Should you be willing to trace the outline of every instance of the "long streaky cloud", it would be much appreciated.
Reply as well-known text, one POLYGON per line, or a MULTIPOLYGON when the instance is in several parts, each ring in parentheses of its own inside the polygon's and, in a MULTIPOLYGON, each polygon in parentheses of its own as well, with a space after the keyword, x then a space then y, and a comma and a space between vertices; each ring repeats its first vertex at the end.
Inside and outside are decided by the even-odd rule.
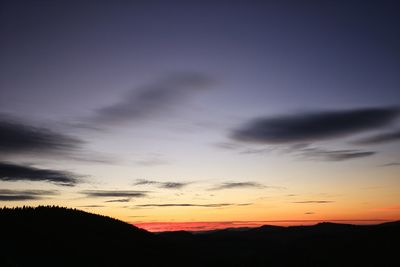
POLYGON ((177 203, 174 203, 170 204, 146 204, 136 205, 133 207, 195 207, 214 208, 232 206, 247 206, 253 204, 251 203, 241 203, 237 204, 233 203, 221 203, 201 204, 181 203, 175 204, 177 203))
POLYGON ((84 208, 98 208, 107 207, 103 205, 82 205, 84 206, 79 206, 77 207, 84 208))
POLYGON ((143 179, 139 179, 133 184, 136 185, 155 185, 159 187, 159 188, 170 189, 180 189, 190 184, 190 182, 163 182, 151 180, 143 179))
POLYGON ((35 181, 48 182, 59 185, 68 186, 72 186, 76 185, 79 181, 79 176, 75 174, 70 172, 50 169, 42 169, 30 166, 19 165, 7 162, 0 162, 0 180, 5 181, 35 181))
POLYGON ((395 130, 397 131, 385 132, 369 137, 365 138, 355 142, 357 144, 364 144, 368 145, 381 144, 393 142, 400 141, 400 130, 395 130))
POLYGON ((371 130, 379 129, 389 125, 395 121, 399 114, 399 108, 395 107, 383 107, 379 108, 367 108, 348 110, 324 111, 302 113, 273 117, 261 118, 250 121, 240 128, 232 132, 231 137, 235 140, 247 142, 273 144, 280 144, 312 142, 320 141, 344 137, 360 133, 371 130))
POLYGON ((225 182, 227 183, 223 183, 212 188, 209 190, 217 190, 230 189, 249 188, 256 188, 260 189, 265 188, 267 187, 257 182, 225 182))
POLYGON ((86 190, 80 192, 88 197, 118 197, 133 198, 137 198, 146 197, 148 192, 149 191, 132 191, 114 190, 86 190))
POLYGON ((16 190, 4 189, 0 189, 0 201, 16 201, 37 200, 45 198, 47 198, 46 197, 58 194, 57 191, 43 190, 16 190))
POLYGON ((398 166, 400 166, 400 162, 391 162, 389 163, 388 163, 380 165, 382 167, 398 166))
POLYGON ((50 153, 52 154, 69 153, 79 148, 84 142, 78 138, 56 132, 50 129, 30 125, 0 114, 0 150, 2 155, 27 154, 39 154, 41 155, 50 153))
POLYGON ((338 150, 329 150, 320 148, 316 148, 310 147, 312 148, 304 148, 294 152, 298 153, 302 158, 313 160, 330 161, 343 161, 361 158, 369 157, 374 155, 377 153, 374 151, 366 151, 350 149, 338 150))
POLYGON ((299 201, 293 202, 291 203, 300 204, 326 204, 333 203, 336 201, 320 200, 312 200, 310 201, 299 201))
POLYGON ((126 202, 130 202, 131 199, 129 198, 125 198, 121 199, 116 199, 104 201, 108 203, 112 203, 116 202, 114 203, 126 202))

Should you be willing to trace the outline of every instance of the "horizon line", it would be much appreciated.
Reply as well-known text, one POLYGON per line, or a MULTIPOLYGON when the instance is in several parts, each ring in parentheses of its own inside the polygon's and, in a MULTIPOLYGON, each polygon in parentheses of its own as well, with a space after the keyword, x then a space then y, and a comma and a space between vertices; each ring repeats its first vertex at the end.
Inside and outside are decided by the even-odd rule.
POLYGON ((167 222, 163 221, 153 222, 146 222, 142 221, 138 222, 129 222, 133 225, 151 232, 185 231, 190 231, 194 232, 199 231, 219 230, 231 228, 255 228, 272 223, 278 223, 274 226, 291 226, 312 225, 312 223, 332 222, 334 223, 347 222, 351 224, 358 224, 362 225, 365 223, 377 224, 386 222, 399 221, 400 219, 380 219, 334 219, 326 220, 328 219, 320 220, 316 219, 296 220, 273 220, 251 221, 215 221, 179 222, 167 222))

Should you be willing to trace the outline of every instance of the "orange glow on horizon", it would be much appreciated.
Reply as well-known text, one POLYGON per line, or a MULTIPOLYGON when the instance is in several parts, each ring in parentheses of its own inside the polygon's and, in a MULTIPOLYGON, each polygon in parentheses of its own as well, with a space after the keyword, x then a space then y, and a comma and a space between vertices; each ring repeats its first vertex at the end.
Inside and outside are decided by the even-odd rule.
POLYGON ((184 231, 204 231, 217 230, 229 228, 233 228, 252 227, 250 228, 259 227, 265 225, 285 226, 308 225, 313 225, 322 222, 328 222, 350 224, 377 224, 387 222, 391 220, 373 219, 366 219, 364 220, 285 220, 263 221, 232 221, 210 222, 145 222, 131 223, 135 226, 146 230, 152 232, 184 231))

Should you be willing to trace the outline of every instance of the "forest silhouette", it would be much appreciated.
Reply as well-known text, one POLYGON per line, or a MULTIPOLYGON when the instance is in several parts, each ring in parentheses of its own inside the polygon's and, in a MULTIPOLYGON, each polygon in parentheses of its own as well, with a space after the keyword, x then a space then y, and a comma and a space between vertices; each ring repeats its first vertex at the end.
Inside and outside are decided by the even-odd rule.
POLYGON ((93 214, 78 210, 52 206, 38 206, 40 207, 4 208, 0 209, 0 266, 207 266, 398 266, 398 241, 400 237, 400 221, 375 225, 358 225, 327 223, 321 223, 311 226, 300 226, 284 227, 267 225, 258 228, 217 230, 199 233, 180 231, 154 234, 113 218, 93 214))

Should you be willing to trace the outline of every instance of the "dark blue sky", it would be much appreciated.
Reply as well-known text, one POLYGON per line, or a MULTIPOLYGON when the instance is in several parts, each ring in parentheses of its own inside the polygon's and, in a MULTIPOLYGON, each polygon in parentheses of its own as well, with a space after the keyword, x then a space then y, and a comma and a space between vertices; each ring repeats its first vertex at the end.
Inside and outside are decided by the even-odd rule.
POLYGON ((74 109, 94 108, 98 103, 134 86, 141 81, 145 82, 171 72, 193 71, 204 73, 225 83, 223 95, 229 97, 225 100, 216 98, 221 105, 238 104, 237 99, 243 100, 245 105, 278 103, 284 107, 321 106, 340 106, 386 104, 397 104, 399 96, 399 83, 400 41, 398 7, 394 1, 307 1, 300 3, 296 1, 219 1, 214 2, 174 1, 2 1, 1 22, 1 69, 1 107, 30 113, 44 103, 61 114, 74 109))

